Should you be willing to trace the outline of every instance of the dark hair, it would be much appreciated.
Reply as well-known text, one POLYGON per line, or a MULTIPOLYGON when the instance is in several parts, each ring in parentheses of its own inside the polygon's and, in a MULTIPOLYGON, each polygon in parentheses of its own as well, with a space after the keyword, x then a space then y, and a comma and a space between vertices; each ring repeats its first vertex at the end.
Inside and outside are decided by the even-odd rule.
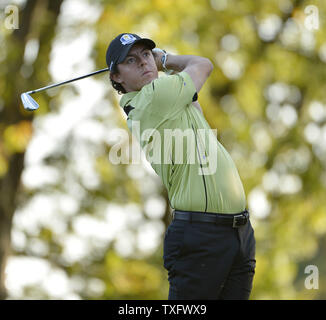
POLYGON ((115 74, 119 72, 117 66, 114 67, 110 75, 110 79, 112 86, 116 91, 117 89, 118 94, 123 94, 127 93, 126 91, 121 84, 115 81, 111 78, 111 74, 115 74))
POLYGON ((113 88, 118 91, 118 94, 123 94, 127 93, 126 91, 120 83, 116 82, 111 78, 110 77, 111 83, 113 88))

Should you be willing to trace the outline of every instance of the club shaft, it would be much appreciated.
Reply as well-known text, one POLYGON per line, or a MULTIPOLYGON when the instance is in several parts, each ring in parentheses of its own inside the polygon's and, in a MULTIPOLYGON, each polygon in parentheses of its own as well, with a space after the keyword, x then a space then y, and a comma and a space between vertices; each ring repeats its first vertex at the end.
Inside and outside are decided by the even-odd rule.
POLYGON ((65 84, 78 80, 101 73, 107 71, 109 71, 109 68, 105 68, 91 73, 86 75, 82 76, 72 79, 62 82, 55 84, 50 85, 42 88, 37 89, 27 92, 27 94, 31 94, 45 90, 59 86, 65 84))

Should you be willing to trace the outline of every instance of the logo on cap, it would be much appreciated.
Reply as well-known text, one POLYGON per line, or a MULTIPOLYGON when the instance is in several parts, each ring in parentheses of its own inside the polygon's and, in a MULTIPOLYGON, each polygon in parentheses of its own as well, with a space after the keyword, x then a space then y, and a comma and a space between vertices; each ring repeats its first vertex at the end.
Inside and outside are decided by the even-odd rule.
POLYGON ((131 43, 135 41, 136 40, 137 40, 133 35, 129 34, 125 34, 121 36, 120 39, 121 43, 124 45, 126 45, 131 43))

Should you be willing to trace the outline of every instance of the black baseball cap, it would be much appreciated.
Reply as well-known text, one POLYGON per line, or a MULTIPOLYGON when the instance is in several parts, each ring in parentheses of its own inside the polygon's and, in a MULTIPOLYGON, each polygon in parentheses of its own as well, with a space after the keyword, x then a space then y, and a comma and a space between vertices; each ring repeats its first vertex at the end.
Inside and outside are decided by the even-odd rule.
POLYGON ((116 68, 117 64, 123 62, 133 45, 137 43, 143 43, 151 49, 155 48, 156 44, 150 39, 142 38, 136 34, 127 33, 123 33, 118 35, 115 39, 111 41, 106 53, 106 62, 108 66, 110 71, 114 72, 116 68))

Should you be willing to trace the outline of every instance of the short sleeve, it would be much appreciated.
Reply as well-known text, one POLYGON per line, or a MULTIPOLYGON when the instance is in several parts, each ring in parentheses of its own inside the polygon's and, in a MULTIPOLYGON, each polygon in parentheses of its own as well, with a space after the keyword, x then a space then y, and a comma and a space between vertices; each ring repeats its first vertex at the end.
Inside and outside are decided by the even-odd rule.
POLYGON ((176 116, 181 112, 194 101, 197 99, 197 95, 195 86, 190 76, 187 72, 183 71, 183 72, 173 75, 159 77, 152 82, 153 98, 152 103, 153 103, 152 107, 158 115, 165 117, 172 117, 176 116))

